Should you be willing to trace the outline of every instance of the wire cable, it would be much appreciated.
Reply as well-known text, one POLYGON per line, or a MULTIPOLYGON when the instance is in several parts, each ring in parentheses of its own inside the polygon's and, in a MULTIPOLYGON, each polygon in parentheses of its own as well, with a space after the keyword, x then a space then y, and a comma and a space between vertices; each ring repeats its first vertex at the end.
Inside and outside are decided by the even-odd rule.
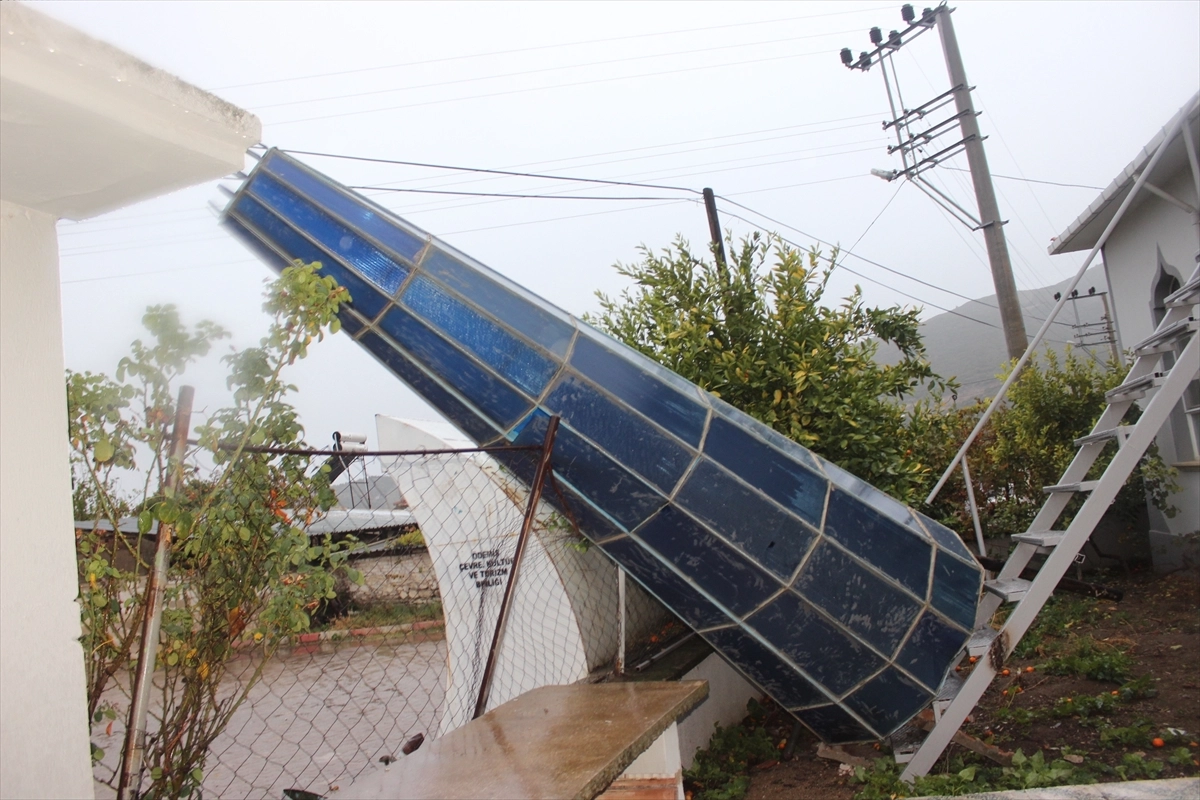
MULTIPOLYGON (((676 200, 680 198, 645 196, 608 196, 524 194, 489 192, 456 191, 378 186, 360 186, 353 185, 345 187, 354 190, 373 190, 381 192, 463 196, 478 197, 524 199, 577 200, 603 201, 608 200, 625 201, 676 200)), ((452 206, 457 208, 462 206, 452 206)))
POLYGON ((606 185, 657 189, 702 194, 697 190, 685 187, 646 183, 562 176, 495 169, 449 165, 430 163, 335 154, 313 151, 286 149, 281 152, 299 155, 305 155, 363 162, 392 164, 397 165, 485 174, 554 180, 606 185))
POLYGON ((530 52, 633 40, 663 36, 669 36, 753 26, 775 24, 828 17, 877 12, 877 7, 767 20, 724 23, 720 25, 630 35, 535 46, 471 54, 467 54, 369 67, 281 78, 216 87, 209 90, 213 92, 281 83, 315 79, 391 69, 530 52))

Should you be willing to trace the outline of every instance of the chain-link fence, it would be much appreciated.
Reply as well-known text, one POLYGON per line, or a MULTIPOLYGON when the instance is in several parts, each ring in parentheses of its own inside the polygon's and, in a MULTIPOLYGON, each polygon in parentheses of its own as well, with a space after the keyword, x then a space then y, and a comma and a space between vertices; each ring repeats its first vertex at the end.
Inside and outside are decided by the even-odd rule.
MULTIPOLYGON (((614 563, 579 535, 570 519, 550 508, 556 488, 551 473, 530 530, 482 703, 481 693, 529 499, 530 488, 513 476, 533 473, 541 451, 511 449, 500 452, 450 451, 384 455, 313 455, 312 470, 330 460, 338 505, 306 527, 310 537, 350 541, 351 554, 337 582, 336 597, 313 611, 313 627, 268 655, 249 638, 229 664, 217 694, 227 698, 251 689, 211 747, 203 773, 203 794, 210 797, 281 797, 287 788, 328 795, 418 746, 421 739, 440 736, 472 720, 478 708, 491 709, 537 686, 605 679, 623 659, 630 666, 684 631, 675 617, 629 579, 623 588, 614 563)), ((117 719, 93 724, 93 740, 106 754, 96 763, 97 797, 111 796, 121 747, 129 687, 118 681, 106 692, 117 719)), ((149 735, 156 736, 156 709, 152 707, 149 735)))

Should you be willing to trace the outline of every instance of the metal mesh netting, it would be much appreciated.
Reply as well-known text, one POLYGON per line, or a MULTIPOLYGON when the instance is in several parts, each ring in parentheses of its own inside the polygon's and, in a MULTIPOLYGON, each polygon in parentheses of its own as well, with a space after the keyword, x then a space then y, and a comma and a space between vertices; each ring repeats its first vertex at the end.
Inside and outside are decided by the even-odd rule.
MULTIPOLYGON (((207 797, 281 797, 283 790, 296 788, 322 794, 347 787, 353 780, 399 757, 415 737, 435 738, 473 718, 530 491, 486 453, 475 451, 347 458, 333 484, 340 504, 307 528, 311 537, 352 538, 349 564, 362 579, 339 578, 336 598, 313 612, 313 627, 267 656, 250 640, 228 665, 218 695, 235 696, 253 684, 222 734, 213 742, 204 771, 203 790, 207 797)), ((622 650, 629 665, 682 629, 672 614, 630 580, 626 582, 623 626, 617 569, 599 548, 589 547, 571 523, 542 502, 528 538, 495 661, 485 711, 541 685, 601 679, 612 672, 622 650)), ((114 723, 93 725, 93 740, 106 754, 95 766, 98 797, 112 796, 129 698, 129 687, 123 681, 109 688, 107 700, 120 711, 114 723)), ((539 451, 506 451, 504 458, 514 472, 539 458, 539 451)), ((155 736, 162 692, 156 684, 148 734, 155 736)), ((329 456, 313 457, 314 469, 329 456)), ((555 491, 551 476, 543 492, 555 491)))

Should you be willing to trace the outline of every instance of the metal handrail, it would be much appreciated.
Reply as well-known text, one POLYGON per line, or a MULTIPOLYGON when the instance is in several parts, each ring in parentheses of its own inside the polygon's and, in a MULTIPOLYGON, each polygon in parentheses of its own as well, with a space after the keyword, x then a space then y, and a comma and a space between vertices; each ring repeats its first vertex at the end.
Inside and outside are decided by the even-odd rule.
POLYGON ((1047 333, 1050 327, 1089 267, 1147 180, 1149 175, 1167 148, 1200 102, 1200 98, 1194 98, 1175 115, 1167 129, 1168 132, 1150 160, 1140 172, 1132 188, 1069 285, 1061 292, 1061 296, 979 420, 958 451, 925 501, 927 505, 932 502, 948 480, 950 475, 963 459, 970 446, 1005 397, 1007 392, 1047 333))

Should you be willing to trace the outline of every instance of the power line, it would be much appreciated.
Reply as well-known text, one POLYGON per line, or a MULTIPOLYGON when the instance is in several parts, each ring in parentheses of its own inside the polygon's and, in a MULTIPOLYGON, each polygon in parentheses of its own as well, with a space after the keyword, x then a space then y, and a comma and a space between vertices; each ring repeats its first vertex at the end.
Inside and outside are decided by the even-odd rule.
POLYGON ((468 100, 483 99, 541 91, 653 77, 705 70, 717 69, 821 55, 826 57, 831 51, 821 51, 790 54, 714 64, 708 64, 620 76, 600 78, 534 87, 528 87, 456 97, 438 99, 392 106, 326 114, 296 119, 269 122, 274 126, 280 126, 352 116, 421 107, 468 100))
POLYGON ((875 217, 859 237, 855 241, 848 250, 853 250, 869 232, 896 198, 905 184, 902 181, 897 187, 895 191, 875 217))
POLYGON ((619 58, 552 66, 533 69, 440 81, 435 82, 314 98, 252 105, 253 109, 257 111, 275 108, 380 95, 391 93, 449 86, 486 80, 493 80, 615 64, 699 53, 710 53, 716 51, 793 42, 822 37, 849 34, 855 31, 838 31, 826 33, 753 42, 738 43, 662 53, 653 53, 619 58))
MULTIPOLYGON (((1100 187, 1089 185, 1067 183, 1035 179, 991 173, 993 178, 997 178, 1027 183, 1047 185, 1070 188, 1076 188, 1103 191, 1104 187, 1100 187)), ((943 169, 959 172, 969 172, 969 170, 955 167, 943 166, 943 169)))
POLYGON ((861 8, 853 10, 739 23, 725 23, 720 25, 631 35, 527 47, 406 62, 370 67, 281 78, 216 87, 209 90, 213 92, 257 86, 321 78, 456 61, 588 45, 718 30, 724 31, 733 28, 746 27, 873 12, 876 8, 861 8))
POLYGON ((345 188, 356 190, 374 190, 384 192, 481 197, 523 199, 578 200, 601 201, 607 200, 624 201, 675 200, 680 198, 644 196, 603 196, 522 194, 491 192, 475 192, 377 186, 358 186, 352 185, 345 188))
MULTIPOLYGON (((839 249, 840 253, 852 256, 871 265, 934 289, 989 308, 996 308, 981 301, 935 285, 854 253, 850 250, 838 248, 838 246, 742 204, 723 196, 717 196, 723 200, 800 234, 828 247, 839 249)), ((821 257, 837 268, 844 269, 850 273, 896 292, 915 301, 980 324, 1000 330, 1000 326, 978 319, 919 297, 859 272, 841 263, 834 263, 832 259, 826 256, 821 257)), ((757 224, 736 214, 723 212, 735 218, 752 225, 757 224)), ((801 246, 781 236, 782 240, 796 247, 801 246)))
POLYGON ((305 155, 363 162, 380 163, 435 169, 497 175, 608 185, 658 189, 699 194, 699 190, 683 187, 625 181, 618 181, 590 178, 582 178, 474 167, 468 167, 421 162, 366 157, 310 151, 287 149, 282 151, 290 154, 305 155))

